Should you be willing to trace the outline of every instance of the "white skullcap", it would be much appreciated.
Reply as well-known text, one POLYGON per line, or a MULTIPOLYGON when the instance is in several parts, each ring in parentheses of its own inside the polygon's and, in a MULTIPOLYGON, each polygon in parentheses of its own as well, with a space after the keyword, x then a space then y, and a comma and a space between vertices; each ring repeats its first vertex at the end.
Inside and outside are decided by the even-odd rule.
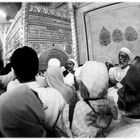
POLYGON ((53 66, 61 67, 59 66, 61 65, 59 60, 56 58, 51 58, 48 62, 48 67, 53 66))
POLYGON ((131 59, 131 52, 128 48, 124 47, 122 48, 121 48, 119 52, 123 52, 126 53, 131 59))

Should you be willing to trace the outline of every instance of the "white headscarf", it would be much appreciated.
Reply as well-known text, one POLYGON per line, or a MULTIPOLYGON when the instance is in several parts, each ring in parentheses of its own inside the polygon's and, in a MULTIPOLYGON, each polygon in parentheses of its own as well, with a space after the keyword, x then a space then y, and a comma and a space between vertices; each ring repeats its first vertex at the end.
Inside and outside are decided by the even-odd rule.
POLYGON ((94 97, 95 98, 100 97, 105 95, 108 87, 108 80, 109 80, 108 76, 108 72, 106 67, 105 64, 99 62, 93 61, 88 61, 82 66, 81 71, 79 77, 79 78, 84 84, 87 88, 90 94, 90 97, 94 97))
POLYGON ((48 67, 53 66, 55 66, 60 67, 61 65, 60 61, 56 58, 51 58, 48 62, 48 67))
POLYGON ((61 68, 53 66, 51 67, 49 67, 46 72, 46 75, 45 75, 48 85, 53 88, 58 90, 62 95, 67 103, 69 103, 72 98, 73 94, 73 90, 68 86, 64 83, 63 76, 63 72, 62 74, 61 68))

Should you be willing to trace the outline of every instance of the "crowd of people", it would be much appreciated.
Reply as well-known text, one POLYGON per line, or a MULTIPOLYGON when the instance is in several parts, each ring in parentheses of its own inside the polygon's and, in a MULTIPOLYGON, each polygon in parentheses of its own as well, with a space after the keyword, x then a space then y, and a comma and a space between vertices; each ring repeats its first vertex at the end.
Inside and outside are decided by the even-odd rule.
POLYGON ((61 66, 61 62, 56 58, 51 58, 46 65, 47 67, 45 72, 39 72, 39 60, 37 54, 31 47, 24 46, 15 50, 10 58, 9 69, 5 67, 0 71, 0 137, 55 137, 85 138, 98 137, 102 138, 105 137, 140 137, 139 128, 140 130, 140 93, 139 95, 140 87, 139 88, 140 80, 140 57, 136 56, 131 62, 131 51, 127 48, 121 48, 118 55, 118 65, 112 64, 110 60, 104 63, 93 61, 87 61, 81 66, 79 66, 75 59, 68 59, 65 66, 61 66))

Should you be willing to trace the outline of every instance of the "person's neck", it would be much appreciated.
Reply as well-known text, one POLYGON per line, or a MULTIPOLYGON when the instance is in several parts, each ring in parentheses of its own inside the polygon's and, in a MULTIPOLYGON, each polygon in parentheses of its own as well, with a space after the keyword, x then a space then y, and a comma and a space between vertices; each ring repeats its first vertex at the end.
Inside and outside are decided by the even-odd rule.
POLYGON ((34 79, 25 81, 25 80, 18 79, 20 83, 26 83, 36 81, 35 78, 34 79))
POLYGON ((125 69, 128 65, 123 66, 125 65, 120 65, 121 69, 125 69))
POLYGON ((67 72, 74 74, 75 71, 73 70, 67 72))

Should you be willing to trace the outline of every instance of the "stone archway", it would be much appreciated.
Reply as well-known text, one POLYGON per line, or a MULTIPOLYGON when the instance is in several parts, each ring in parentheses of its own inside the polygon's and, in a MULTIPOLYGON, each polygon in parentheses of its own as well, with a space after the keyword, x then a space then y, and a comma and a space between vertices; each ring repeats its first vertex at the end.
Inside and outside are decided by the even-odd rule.
POLYGON ((61 66, 64 66, 68 58, 68 56, 62 51, 58 49, 54 48, 55 49, 51 49, 44 52, 39 58, 39 69, 42 70, 46 70, 48 62, 50 58, 56 58, 60 60, 61 64, 61 66))

